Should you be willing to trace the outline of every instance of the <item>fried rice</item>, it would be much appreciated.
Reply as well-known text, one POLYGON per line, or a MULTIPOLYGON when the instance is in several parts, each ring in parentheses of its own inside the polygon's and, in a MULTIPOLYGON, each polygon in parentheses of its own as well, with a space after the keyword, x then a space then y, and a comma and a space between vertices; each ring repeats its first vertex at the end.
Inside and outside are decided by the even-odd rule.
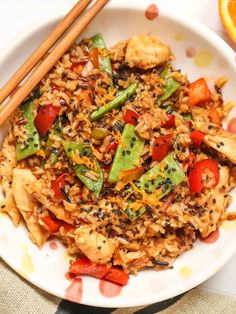
POLYGON ((236 136, 222 129, 222 121, 232 106, 223 100, 221 90, 226 82, 225 77, 215 81, 215 90, 210 91, 204 79, 190 83, 186 74, 173 67, 171 63, 174 58, 170 48, 155 38, 147 35, 139 35, 119 43, 110 49, 94 44, 94 37, 73 45, 41 82, 35 90, 11 118, 11 126, 2 147, 0 170, 5 199, 1 201, 1 211, 8 213, 16 227, 22 219, 26 222, 31 240, 41 248, 52 234, 65 244, 70 254, 80 258, 86 256, 92 263, 121 268, 128 274, 147 268, 159 270, 173 267, 174 260, 185 251, 190 250, 199 236, 205 238, 215 231, 225 219, 235 219, 235 213, 226 213, 231 197, 228 192, 235 186, 236 136), (117 106, 109 107, 130 87, 134 89, 117 106), (128 147, 126 142, 129 134, 125 134, 128 124, 134 134, 128 147), (167 157, 180 168, 168 169, 167 157), (180 172, 181 178, 177 184, 173 184, 180 172), (100 115, 101 108, 111 108, 100 115), (146 180, 147 175, 156 172, 154 176, 146 180), (149 188, 154 183, 154 189, 149 188))

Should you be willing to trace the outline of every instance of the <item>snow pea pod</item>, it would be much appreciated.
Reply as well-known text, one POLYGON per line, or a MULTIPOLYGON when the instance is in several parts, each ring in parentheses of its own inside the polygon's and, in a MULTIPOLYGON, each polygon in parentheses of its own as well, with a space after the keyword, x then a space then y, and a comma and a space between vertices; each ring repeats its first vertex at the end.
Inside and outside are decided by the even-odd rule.
POLYGON ((20 108, 22 112, 22 118, 26 120, 26 125, 25 123, 24 127, 27 133, 27 137, 25 141, 23 143, 21 142, 17 142, 16 145, 16 160, 18 161, 28 157, 34 154, 40 150, 40 145, 39 134, 35 126, 34 121, 34 117, 33 110, 34 102, 32 98, 23 103, 20 107, 20 108))
POLYGON ((133 169, 137 167, 135 164, 139 161, 140 156, 143 150, 144 144, 145 141, 136 135, 135 130, 135 126, 131 124, 126 124, 122 133, 121 142, 118 146, 116 152, 109 175, 108 180, 111 183, 116 183, 119 179, 120 172, 124 170, 128 170, 133 169))
POLYGON ((87 186, 90 191, 93 192, 96 197, 98 197, 101 191, 103 184, 103 172, 98 162, 93 155, 92 150, 89 144, 80 143, 74 142, 69 142, 63 141, 62 144, 68 157, 73 165, 73 168, 77 176, 83 184, 87 186), (75 163, 73 160, 73 154, 74 154, 78 152, 81 158, 86 157, 87 157, 91 160, 96 163, 98 176, 97 180, 93 180, 85 175, 85 173, 90 171, 91 169, 82 163, 75 163))
POLYGON ((105 71, 109 73, 112 77, 112 69, 110 57, 107 54, 107 48, 101 33, 99 33, 97 34, 91 38, 93 48, 98 48, 103 49, 104 55, 104 57, 99 56, 98 58, 100 69, 105 71))
POLYGON ((170 77, 167 81, 167 83, 165 87, 163 95, 159 98, 158 103, 160 104, 164 101, 165 101, 171 97, 177 90, 180 86, 180 85, 175 79, 171 78, 170 77))
MULTIPOLYGON (((178 185, 185 180, 185 175, 183 170, 181 166, 177 160, 174 153, 170 153, 166 158, 162 160, 159 164, 151 169, 143 175, 140 178, 137 182, 136 185, 139 190, 143 191, 148 194, 155 193, 156 199, 159 200, 169 193, 177 185, 178 185)), ((127 208, 126 213, 130 220, 133 221, 140 217, 146 210, 147 208, 144 206, 136 211, 129 207, 127 208)))
POLYGON ((91 115, 90 117, 91 121, 95 121, 101 118, 107 113, 115 109, 119 108, 119 106, 128 100, 136 91, 137 87, 137 83, 133 83, 126 89, 120 92, 117 97, 107 104, 98 108, 98 110, 94 111, 91 115))

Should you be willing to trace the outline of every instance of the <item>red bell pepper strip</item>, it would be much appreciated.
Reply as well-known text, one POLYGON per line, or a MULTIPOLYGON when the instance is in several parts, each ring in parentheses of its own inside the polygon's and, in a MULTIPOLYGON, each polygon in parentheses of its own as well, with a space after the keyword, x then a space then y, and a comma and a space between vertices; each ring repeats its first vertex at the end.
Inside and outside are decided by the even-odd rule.
POLYGON ((109 143, 106 148, 106 153, 107 153, 113 150, 114 151, 117 149, 118 143, 114 141, 110 143, 109 143))
POLYGON ((161 136, 155 139, 155 142, 152 149, 152 159, 153 161, 157 161, 159 162, 167 156, 170 146, 171 138, 172 140, 172 135, 170 134, 166 134, 168 135, 161 136))
POLYGON ((130 181, 137 180, 143 175, 145 171, 143 167, 139 167, 129 170, 124 170, 120 171, 119 178, 122 182, 126 182, 130 181))
POLYGON ((115 267, 111 267, 106 275, 104 279, 105 279, 118 284, 123 286, 126 285, 127 285, 129 279, 129 275, 127 274, 121 269, 115 267))
POLYGON ((168 120, 163 126, 164 128, 169 129, 175 126, 175 116, 171 114, 167 114, 168 120))
POLYGON ((211 92, 208 87, 204 78, 200 78, 194 82, 190 83, 188 87, 189 105, 192 106, 201 105, 205 103, 206 102, 211 100, 211 92))
POLYGON ((98 52, 98 48, 95 47, 91 49, 90 54, 90 59, 95 69, 98 69, 99 65, 98 52))
POLYGON ((206 159, 201 161, 196 162, 190 170, 188 180, 189 178, 189 184, 191 193, 199 193, 204 188, 204 184, 202 181, 202 176, 205 170, 208 169, 214 174, 215 178, 215 182, 214 187, 218 184, 220 177, 220 173, 219 171, 217 162, 213 160, 210 159, 206 159))
POLYGON ((65 174, 60 175, 56 180, 55 180, 51 182, 51 186, 54 192, 55 198, 62 199, 66 198, 65 197, 64 194, 63 194, 61 189, 64 188, 65 184, 65 174))
POLYGON ((42 218, 43 221, 46 225, 50 233, 54 233, 58 232, 61 226, 61 222, 57 219, 54 216, 54 218, 50 216, 47 216, 42 218))
POLYGON ((126 110, 124 118, 126 124, 128 123, 133 125, 137 125, 137 121, 139 117, 139 115, 135 112, 131 110, 126 110))
POLYGON ((49 232, 51 233, 55 233, 59 231, 60 227, 64 227, 65 231, 67 232, 71 231, 74 227, 72 225, 65 222, 57 219, 57 218, 50 215, 50 216, 43 217, 42 220, 46 225, 49 232))
POLYGON ((196 148, 199 148, 205 136, 206 135, 202 132, 197 130, 195 130, 191 133, 190 137, 193 143, 196 148))
POLYGON ((222 122, 218 113, 215 109, 211 109, 208 111, 208 115, 209 117, 211 122, 219 126, 223 125, 222 124, 222 122))
POLYGON ((101 265, 93 263, 86 257, 82 257, 74 261, 72 261, 69 268, 69 272, 75 275, 88 275, 99 279, 104 278, 104 276, 108 273, 109 269, 109 267, 105 265, 101 265))
POLYGON ((44 136, 50 128, 53 123, 58 115, 61 109, 61 107, 56 107, 52 105, 48 105, 44 106, 41 106, 38 112, 34 121, 35 125, 41 136, 44 136))
POLYGON ((69 272, 70 273, 74 275, 87 275, 100 279, 104 278, 105 279, 121 285, 126 285, 129 279, 129 277, 124 271, 120 269, 115 267, 111 267, 106 265, 102 265, 96 264, 92 262, 86 257, 81 257, 75 261, 71 261, 70 263, 69 272))

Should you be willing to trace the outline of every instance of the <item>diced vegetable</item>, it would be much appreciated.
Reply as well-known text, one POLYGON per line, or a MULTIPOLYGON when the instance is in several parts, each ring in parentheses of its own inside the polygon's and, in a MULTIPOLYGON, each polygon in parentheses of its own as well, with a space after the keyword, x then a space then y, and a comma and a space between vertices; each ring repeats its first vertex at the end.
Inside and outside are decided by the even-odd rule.
POLYGON ((200 147, 202 143, 205 136, 206 135, 202 132, 197 130, 195 130, 191 133, 190 137, 195 147, 198 148, 200 147))
POLYGON ((220 117, 218 113, 215 109, 211 109, 208 111, 208 115, 209 117, 211 122, 219 126, 223 125, 222 124, 220 117))
POLYGON ((180 86, 180 85, 175 79, 171 78, 170 77, 167 81, 167 85, 165 87, 163 95, 159 98, 158 103, 159 104, 160 104, 164 101, 165 101, 171 97, 178 89, 180 86))
POLYGON ((61 226, 61 222, 55 218, 52 218, 51 216, 47 216, 42 218, 43 222, 46 224, 48 229, 50 233, 54 233, 58 232, 61 226))
POLYGON ((131 123, 129 124, 137 125, 137 121, 139 117, 139 115, 135 112, 131 110, 126 110, 124 118, 126 124, 127 123, 131 123))
POLYGON ((96 197, 98 197, 101 191, 103 184, 103 172, 98 162, 94 156, 93 155, 90 145, 86 144, 82 144, 75 142, 69 142, 63 141, 62 143, 67 155, 70 159, 71 162, 73 166, 73 168, 77 176, 81 181, 81 182, 85 184, 91 192, 93 192, 96 197), (86 176, 86 173, 90 173, 91 169, 90 167, 86 165, 86 161, 91 162, 91 159, 97 169, 97 173, 98 177, 97 180, 94 180, 88 176, 86 176), (74 155, 75 154, 79 155, 79 161, 75 160, 74 155))
POLYGON ((99 107, 99 109, 93 112, 90 117, 92 121, 93 121, 97 120, 101 118, 107 113, 115 109, 119 108, 119 106, 125 102, 135 93, 137 88, 137 84, 136 83, 132 83, 128 88, 121 92, 119 94, 116 98, 109 103, 103 106, 99 107))
POLYGON ((56 107, 52 105, 49 104, 49 105, 42 106, 40 107, 35 119, 35 125, 41 136, 42 136, 46 135, 47 131, 48 131, 58 115, 60 111, 61 107, 56 107))
POLYGON ((97 69, 99 66, 98 53, 98 49, 99 48, 95 47, 91 49, 90 54, 90 58, 95 69, 97 69))
POLYGON ((183 113, 182 115, 185 120, 187 121, 191 121, 192 120, 192 116, 191 113, 183 113))
POLYGON ((64 199, 65 197, 64 192, 63 194, 62 189, 64 189, 65 185, 65 174, 60 175, 56 180, 55 180, 51 182, 51 186, 54 192, 55 197, 59 199, 64 199))
POLYGON ((104 276, 108 273, 109 269, 109 267, 105 265, 101 265, 93 263, 86 257, 80 257, 80 258, 70 264, 69 271, 71 274, 78 275, 87 275, 100 279, 104 278, 104 276))
POLYGON ((171 72, 170 68, 164 68, 160 74, 160 78, 164 79, 168 76, 169 76, 171 72))
POLYGON ((169 129, 175 126, 175 116, 171 114, 169 114, 167 113, 168 120, 163 126, 164 128, 169 129))
POLYGON ((105 275, 105 279, 118 284, 123 286, 126 285, 127 285, 129 279, 129 275, 124 272, 123 270, 116 267, 112 267, 108 270, 110 271, 105 275))
POLYGON ((118 146, 117 142, 113 141, 114 142, 109 143, 106 148, 106 153, 107 153, 114 150, 115 151, 116 150, 118 146))
POLYGON ((92 138, 96 139, 97 140, 103 140, 108 134, 109 133, 108 130, 107 130, 103 128, 95 128, 93 129, 92 130, 92 135, 91 133, 92 138))
POLYGON ((139 168, 135 168, 130 170, 125 170, 121 171, 119 175, 119 179, 124 182, 133 181, 139 179, 141 175, 143 175, 145 171, 143 167, 137 167, 139 168))
POLYGON ((91 39, 93 48, 99 48, 103 50, 103 56, 98 55, 99 66, 100 64, 100 69, 105 71, 112 75, 112 68, 110 58, 107 54, 107 49, 103 38, 100 32, 98 34, 92 37, 91 39))
POLYGON ((211 92, 208 87, 204 78, 201 78, 189 84, 188 90, 189 100, 188 104, 191 106, 195 106, 204 104, 206 102, 211 100, 211 92))
POLYGON ((116 152, 108 179, 109 183, 114 183, 119 180, 119 176, 121 171, 128 170, 135 168, 135 164, 138 162, 144 146, 144 140, 138 137, 135 132, 135 127, 131 124, 126 124, 122 133, 121 142, 118 146, 116 152))
POLYGON ((60 227, 64 227, 65 231, 67 232, 73 229, 74 228, 73 225, 67 223, 61 220, 59 220, 55 217, 51 216, 45 216, 47 217, 43 217, 42 220, 46 225, 49 232, 51 233, 55 233, 59 231, 60 227))
POLYGON ((20 108, 22 111, 22 118, 26 120, 25 128, 27 132, 27 134, 26 145, 23 144, 19 142, 17 142, 16 147, 16 160, 18 161, 30 156, 34 154, 40 150, 40 146, 39 135, 34 123, 34 118, 33 111, 34 101, 32 100, 28 100, 22 104, 20 108))
POLYGON ((170 134, 166 134, 168 135, 161 136, 155 139, 155 142, 152 148, 152 160, 155 161, 160 161, 166 157, 169 151, 170 145, 171 139, 172 141, 172 135, 170 134))
MULTIPOLYGON (((157 200, 159 200, 169 193, 175 186, 180 184, 181 182, 185 181, 185 175, 181 165, 178 162, 174 153, 170 153, 163 161, 143 175, 136 184, 138 189, 147 193, 154 193, 157 200)), ((130 220, 133 221, 139 217, 146 211, 146 207, 142 207, 135 211, 129 207, 126 211, 126 213, 130 220)))
POLYGON ((129 279, 129 277, 123 270, 116 267, 111 267, 106 265, 102 265, 93 263, 86 257, 81 257, 75 261, 72 261, 69 268, 69 272, 74 275, 87 275, 100 279, 105 279, 123 286, 127 284, 129 279))
POLYGON ((215 179, 215 183, 214 185, 215 187, 218 183, 220 178, 220 173, 219 171, 217 162, 213 160, 209 159, 207 159, 200 161, 196 162, 190 170, 189 175, 189 181, 190 191, 193 193, 197 193, 201 192, 204 187, 204 182, 202 182, 202 176, 206 169, 210 170, 214 175, 215 179))

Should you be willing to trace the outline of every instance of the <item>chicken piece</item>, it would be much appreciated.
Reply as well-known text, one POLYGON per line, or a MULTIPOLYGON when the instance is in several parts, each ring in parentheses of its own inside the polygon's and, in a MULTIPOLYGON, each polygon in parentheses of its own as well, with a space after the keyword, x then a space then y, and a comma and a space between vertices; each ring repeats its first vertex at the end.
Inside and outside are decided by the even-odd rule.
POLYGON ((114 249, 113 245, 110 242, 106 237, 91 228, 90 226, 86 225, 87 226, 82 226, 75 230, 75 239, 76 243, 81 251, 93 262, 100 264, 105 264, 110 261, 113 255, 114 249))
POLYGON ((62 220, 70 224, 73 224, 73 220, 69 212, 65 210, 64 206, 60 203, 56 203, 52 201, 53 200, 47 198, 47 194, 43 192, 48 190, 44 188, 45 184, 46 183, 42 180, 36 180, 32 185, 27 188, 28 192, 32 194, 43 206, 54 214, 57 219, 62 220))
POLYGON ((30 184, 34 183, 37 179, 36 178, 29 169, 23 169, 15 168, 13 171, 12 192, 17 206, 25 220, 30 233, 30 239, 40 247, 42 247, 45 242, 50 234, 38 223, 37 219, 34 215, 34 211, 37 211, 39 205, 37 201, 26 191, 25 186, 26 184, 30 184))
POLYGON ((215 135, 206 135, 204 138, 205 145, 206 144, 219 152, 222 156, 228 158, 232 163, 236 164, 236 135, 231 134, 225 131, 221 131, 221 132, 215 135))
POLYGON ((164 44, 156 38, 148 35, 141 35, 137 36, 133 36, 128 40, 127 45, 125 57, 125 61, 131 68, 135 67, 146 70, 153 68, 157 66, 162 65, 170 60, 172 54, 169 47, 164 44))
POLYGON ((224 166, 220 166, 220 178, 219 182, 216 187, 211 190, 212 192, 207 204, 207 207, 212 209, 213 210, 213 214, 211 216, 211 221, 206 224, 202 224, 199 229, 202 237, 206 237, 211 233, 216 230, 221 216, 225 211, 227 207, 229 199, 228 197, 225 197, 229 189, 229 171, 228 167, 224 166))
POLYGON ((11 131, 4 141, 2 150, 1 155, 0 171, 0 175, 2 178, 2 186, 5 197, 0 203, 1 210, 2 212, 6 212, 11 218, 15 226, 19 226, 18 225, 20 221, 20 214, 19 210, 16 206, 14 198, 12 192, 12 188, 11 186, 13 169, 16 167, 15 150, 14 138, 13 137, 11 131))

